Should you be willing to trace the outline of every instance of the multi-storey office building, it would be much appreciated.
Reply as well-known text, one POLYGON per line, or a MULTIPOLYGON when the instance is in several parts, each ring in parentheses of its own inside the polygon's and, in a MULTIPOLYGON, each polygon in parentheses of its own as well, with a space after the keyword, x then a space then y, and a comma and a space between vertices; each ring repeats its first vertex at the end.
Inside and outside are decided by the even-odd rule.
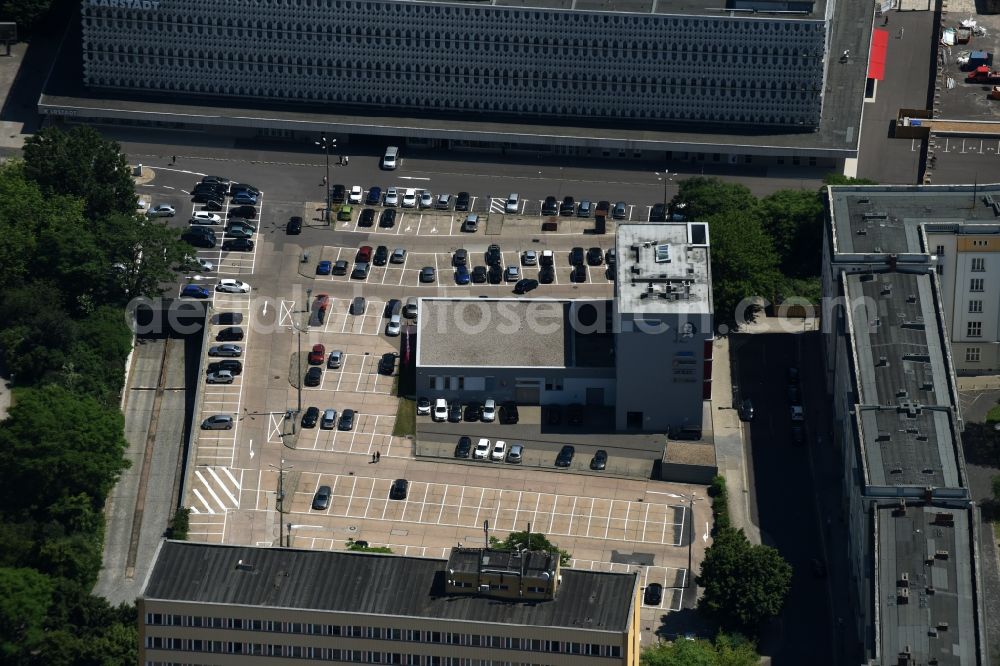
POLYGON ((350 552, 331 552, 216 545, 166 541, 161 544, 138 602, 141 665, 150 666, 172 664, 252 665, 259 664, 381 663, 421 666, 524 665, 583 666, 616 664, 639 665, 639 600, 637 574, 616 574, 560 569, 557 555, 533 552, 514 553, 459 547, 445 560, 350 552))
POLYGON ((812 128, 819 124, 823 90, 825 41, 824 3, 811 0, 741 2, 729 12, 713 12, 701 3, 661 5, 654 0, 609 4, 595 0, 499 4, 397 0, 260 0, 218 4, 181 0, 126 4, 89 0, 83 10, 84 76, 87 85, 98 88, 186 93, 222 98, 314 102, 415 112, 470 112, 541 118, 621 119, 645 122, 667 120, 812 128))
POLYGON ((614 427, 619 431, 677 433, 684 429, 701 430, 704 400, 711 398, 712 312, 708 226, 702 223, 618 224, 616 235, 615 295, 613 300, 514 298, 423 298, 419 300, 416 357, 418 396, 434 399, 513 401, 520 405, 582 405, 615 409, 614 427))
POLYGON ((80 35, 66 64, 82 63, 82 82, 50 84, 38 106, 42 113, 75 121, 112 122, 306 138, 321 132, 412 138, 424 145, 493 146, 543 153, 553 151, 638 157, 707 157, 713 161, 742 162, 765 156, 829 162, 856 156, 872 9, 833 0, 731 0, 721 3, 643 0, 609 3, 598 0, 498 0, 491 3, 425 0, 244 0, 226 5, 177 0, 85 0, 80 35), (835 58, 844 50, 854 54, 849 67, 839 66, 835 58))
MULTIPOLYGON (((919 188, 837 187, 829 191, 830 223, 824 238, 823 315, 826 385, 832 399, 833 427, 831 443, 842 454, 844 487, 843 505, 849 528, 847 547, 851 575, 850 596, 856 611, 852 618, 867 664, 987 664, 978 542, 980 526, 977 508, 971 503, 960 442, 962 423, 935 257, 930 254, 920 226, 907 219, 918 210, 926 214, 919 188)), ((955 210, 969 195, 960 188, 936 188, 932 194, 941 210, 955 210)))

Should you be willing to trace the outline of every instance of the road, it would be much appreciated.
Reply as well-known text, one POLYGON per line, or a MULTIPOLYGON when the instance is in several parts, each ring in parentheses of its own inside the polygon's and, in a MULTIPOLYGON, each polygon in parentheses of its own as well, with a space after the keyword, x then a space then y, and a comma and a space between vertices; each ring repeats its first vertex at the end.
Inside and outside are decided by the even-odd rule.
MULTIPOLYGON (((781 615, 765 629, 761 641, 761 652, 772 657, 774 666, 808 663, 816 665, 850 663, 837 658, 832 632, 831 589, 842 589, 832 579, 817 577, 813 570, 813 559, 826 560, 818 502, 819 488, 815 485, 809 450, 820 445, 824 430, 818 406, 824 402, 817 334, 770 334, 732 335, 734 387, 739 399, 749 398, 754 405, 756 416, 749 428, 750 458, 748 473, 753 490, 751 512, 760 528, 763 543, 775 547, 794 569, 790 593, 781 615), (807 424, 806 446, 795 446, 791 440, 790 404, 788 398, 787 367, 800 367, 807 424), (811 363, 803 365, 803 359, 812 359, 811 363)), ((831 560, 830 572, 836 571, 831 560)))

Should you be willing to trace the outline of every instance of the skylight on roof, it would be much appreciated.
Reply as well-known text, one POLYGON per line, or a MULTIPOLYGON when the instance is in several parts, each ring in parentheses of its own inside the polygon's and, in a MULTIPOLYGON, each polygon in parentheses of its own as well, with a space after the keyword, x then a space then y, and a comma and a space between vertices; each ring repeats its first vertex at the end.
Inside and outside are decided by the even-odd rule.
POLYGON ((661 244, 656 246, 655 251, 655 263, 665 263, 670 261, 670 244, 661 244))

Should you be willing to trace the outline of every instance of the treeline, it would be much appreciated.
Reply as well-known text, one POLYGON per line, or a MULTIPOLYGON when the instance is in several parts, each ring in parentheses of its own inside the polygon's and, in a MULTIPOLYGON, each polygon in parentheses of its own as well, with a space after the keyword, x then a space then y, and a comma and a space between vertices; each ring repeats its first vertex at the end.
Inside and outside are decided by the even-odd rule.
MULTIPOLYGON (((825 221, 824 196, 825 188, 818 190, 782 190, 759 199, 744 186, 712 178, 696 177, 679 182, 679 193, 673 198, 674 211, 683 212, 687 219, 709 223, 713 300, 716 324, 738 325, 745 319, 752 319, 754 311, 746 299, 762 298, 771 303, 780 303, 794 296, 816 304, 820 297, 820 270, 823 230, 825 221)), ((831 175, 826 184, 866 184, 870 182, 831 175)))
POLYGON ((105 499, 126 466, 124 424, 119 405, 131 337, 123 308, 134 295, 155 296, 185 252, 173 230, 136 214, 136 196, 128 165, 117 143, 106 141, 91 128, 79 128, 66 133, 52 127, 27 140, 23 160, 0 166, 0 359, 14 391, 8 418, 0 423, 0 662, 7 664, 135 664, 137 657, 135 607, 127 604, 116 608, 91 593, 101 566, 105 499))

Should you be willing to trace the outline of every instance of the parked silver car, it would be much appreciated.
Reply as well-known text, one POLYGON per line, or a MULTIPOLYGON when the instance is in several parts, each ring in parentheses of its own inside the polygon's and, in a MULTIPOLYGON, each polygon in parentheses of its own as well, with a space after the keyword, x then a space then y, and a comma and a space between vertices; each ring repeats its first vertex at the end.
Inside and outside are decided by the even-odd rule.
POLYGON ((201 425, 201 429, 206 430, 227 430, 232 429, 234 421, 232 415, 217 414, 204 419, 201 425))
POLYGON ((242 354, 242 348, 240 345, 232 344, 223 344, 210 347, 209 352, 208 351, 209 356, 218 357, 240 357, 242 354))

